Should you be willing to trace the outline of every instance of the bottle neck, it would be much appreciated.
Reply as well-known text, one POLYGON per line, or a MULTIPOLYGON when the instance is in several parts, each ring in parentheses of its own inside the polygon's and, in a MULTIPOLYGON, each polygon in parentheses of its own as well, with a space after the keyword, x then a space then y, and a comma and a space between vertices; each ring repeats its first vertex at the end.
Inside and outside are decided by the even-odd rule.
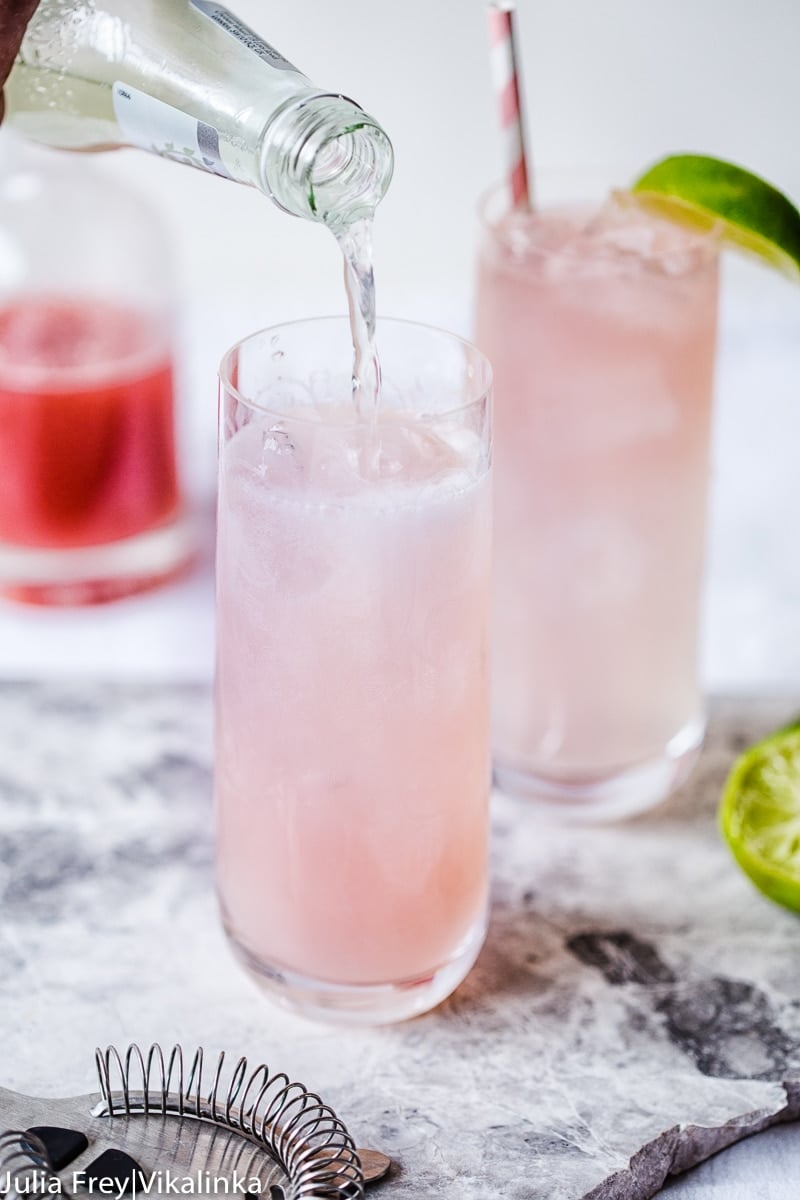
POLYGON ((260 185, 279 207, 294 215, 317 220, 335 228, 345 226, 362 217, 371 215, 388 188, 393 172, 393 153, 391 143, 381 127, 354 102, 340 95, 319 93, 291 99, 274 114, 264 131, 260 156, 260 185))

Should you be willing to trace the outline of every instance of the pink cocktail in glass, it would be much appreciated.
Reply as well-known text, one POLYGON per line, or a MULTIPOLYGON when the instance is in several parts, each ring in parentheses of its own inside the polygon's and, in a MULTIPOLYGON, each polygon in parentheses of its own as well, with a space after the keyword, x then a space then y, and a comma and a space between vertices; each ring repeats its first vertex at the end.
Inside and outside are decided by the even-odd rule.
POLYGON ((647 807, 664 796, 685 773, 703 735, 703 706, 697 675, 698 613, 702 579, 709 466, 709 442, 717 309, 717 246, 713 237, 691 232, 620 199, 597 211, 578 209, 488 216, 480 260, 476 340, 493 363, 496 385, 493 735, 497 776, 504 789, 551 803, 564 813, 611 817, 647 807))
POLYGON ((394 1020, 426 1009, 452 991, 470 967, 483 940, 486 914, 489 759, 488 640, 490 529, 488 365, 466 342, 418 326, 382 323, 383 399, 374 420, 358 420, 348 397, 351 368, 347 322, 303 322, 256 335, 236 347, 223 363, 221 395, 216 792, 219 888, 226 931, 246 965, 286 1003, 311 1015, 370 1021, 394 1020))

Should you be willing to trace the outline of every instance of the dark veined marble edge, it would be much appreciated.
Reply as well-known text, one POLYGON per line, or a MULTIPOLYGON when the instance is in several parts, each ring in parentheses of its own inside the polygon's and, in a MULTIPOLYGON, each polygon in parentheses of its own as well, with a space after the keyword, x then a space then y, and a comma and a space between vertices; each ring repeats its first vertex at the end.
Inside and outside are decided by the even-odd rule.
POLYGON ((583 1196, 581 1200, 651 1200, 671 1178, 684 1174, 737 1143, 774 1126, 800 1120, 800 1080, 786 1080, 781 1083, 786 1099, 785 1105, 778 1110, 760 1109, 733 1118, 720 1126, 708 1127, 693 1125, 672 1127, 648 1143, 633 1155, 627 1169, 615 1173, 583 1196))

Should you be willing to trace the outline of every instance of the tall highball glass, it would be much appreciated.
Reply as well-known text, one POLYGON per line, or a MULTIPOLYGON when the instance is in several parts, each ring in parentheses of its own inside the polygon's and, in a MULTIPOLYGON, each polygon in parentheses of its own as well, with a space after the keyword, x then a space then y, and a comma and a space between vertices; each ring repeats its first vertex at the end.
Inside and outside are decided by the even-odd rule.
POLYGON ((481 354, 458 338, 423 326, 383 320, 378 329, 384 379, 380 411, 358 420, 351 401, 352 348, 345 318, 301 322, 256 333, 229 351, 221 367, 218 557, 218 649, 216 739, 216 809, 219 892, 226 934, 246 966, 285 1006, 328 1020, 379 1023, 425 1011, 449 994, 467 973, 483 941, 486 920, 489 768, 490 368, 481 354))

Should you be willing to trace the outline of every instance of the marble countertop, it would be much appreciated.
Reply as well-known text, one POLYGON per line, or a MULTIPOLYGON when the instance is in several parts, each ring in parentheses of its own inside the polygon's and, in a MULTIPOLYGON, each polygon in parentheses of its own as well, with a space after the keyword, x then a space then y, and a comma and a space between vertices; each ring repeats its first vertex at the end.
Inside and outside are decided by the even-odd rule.
MULTIPOLYGON (((9 683, 0 686, 0 961, 0 1085, 35 1096, 94 1092, 94 1046, 161 1043, 246 1054, 302 1080, 335 1108, 359 1143, 388 1153, 396 1166, 372 1195, 460 1200, 634 1200, 655 1195, 664 1179, 749 1132, 800 1113, 800 927, 795 917, 758 896, 733 864, 716 831, 714 813, 722 781, 737 748, 796 713, 796 700, 728 701, 716 703, 707 746, 691 785, 656 813, 621 826, 586 831, 545 825, 531 809, 496 796, 493 802, 493 910, 489 937, 477 965, 455 996, 430 1015, 377 1031, 335 1030, 302 1021, 275 1008, 239 969, 223 941, 214 899, 210 810, 210 693, 204 685, 100 684, 9 683)), ((787 1200, 800 1179, 796 1167, 791 1190, 758 1190, 759 1199, 787 1200)), ((713 1181, 704 1189, 669 1195, 730 1196, 713 1181)), ((777 1163, 788 1152, 781 1132, 775 1132, 777 1163)))

